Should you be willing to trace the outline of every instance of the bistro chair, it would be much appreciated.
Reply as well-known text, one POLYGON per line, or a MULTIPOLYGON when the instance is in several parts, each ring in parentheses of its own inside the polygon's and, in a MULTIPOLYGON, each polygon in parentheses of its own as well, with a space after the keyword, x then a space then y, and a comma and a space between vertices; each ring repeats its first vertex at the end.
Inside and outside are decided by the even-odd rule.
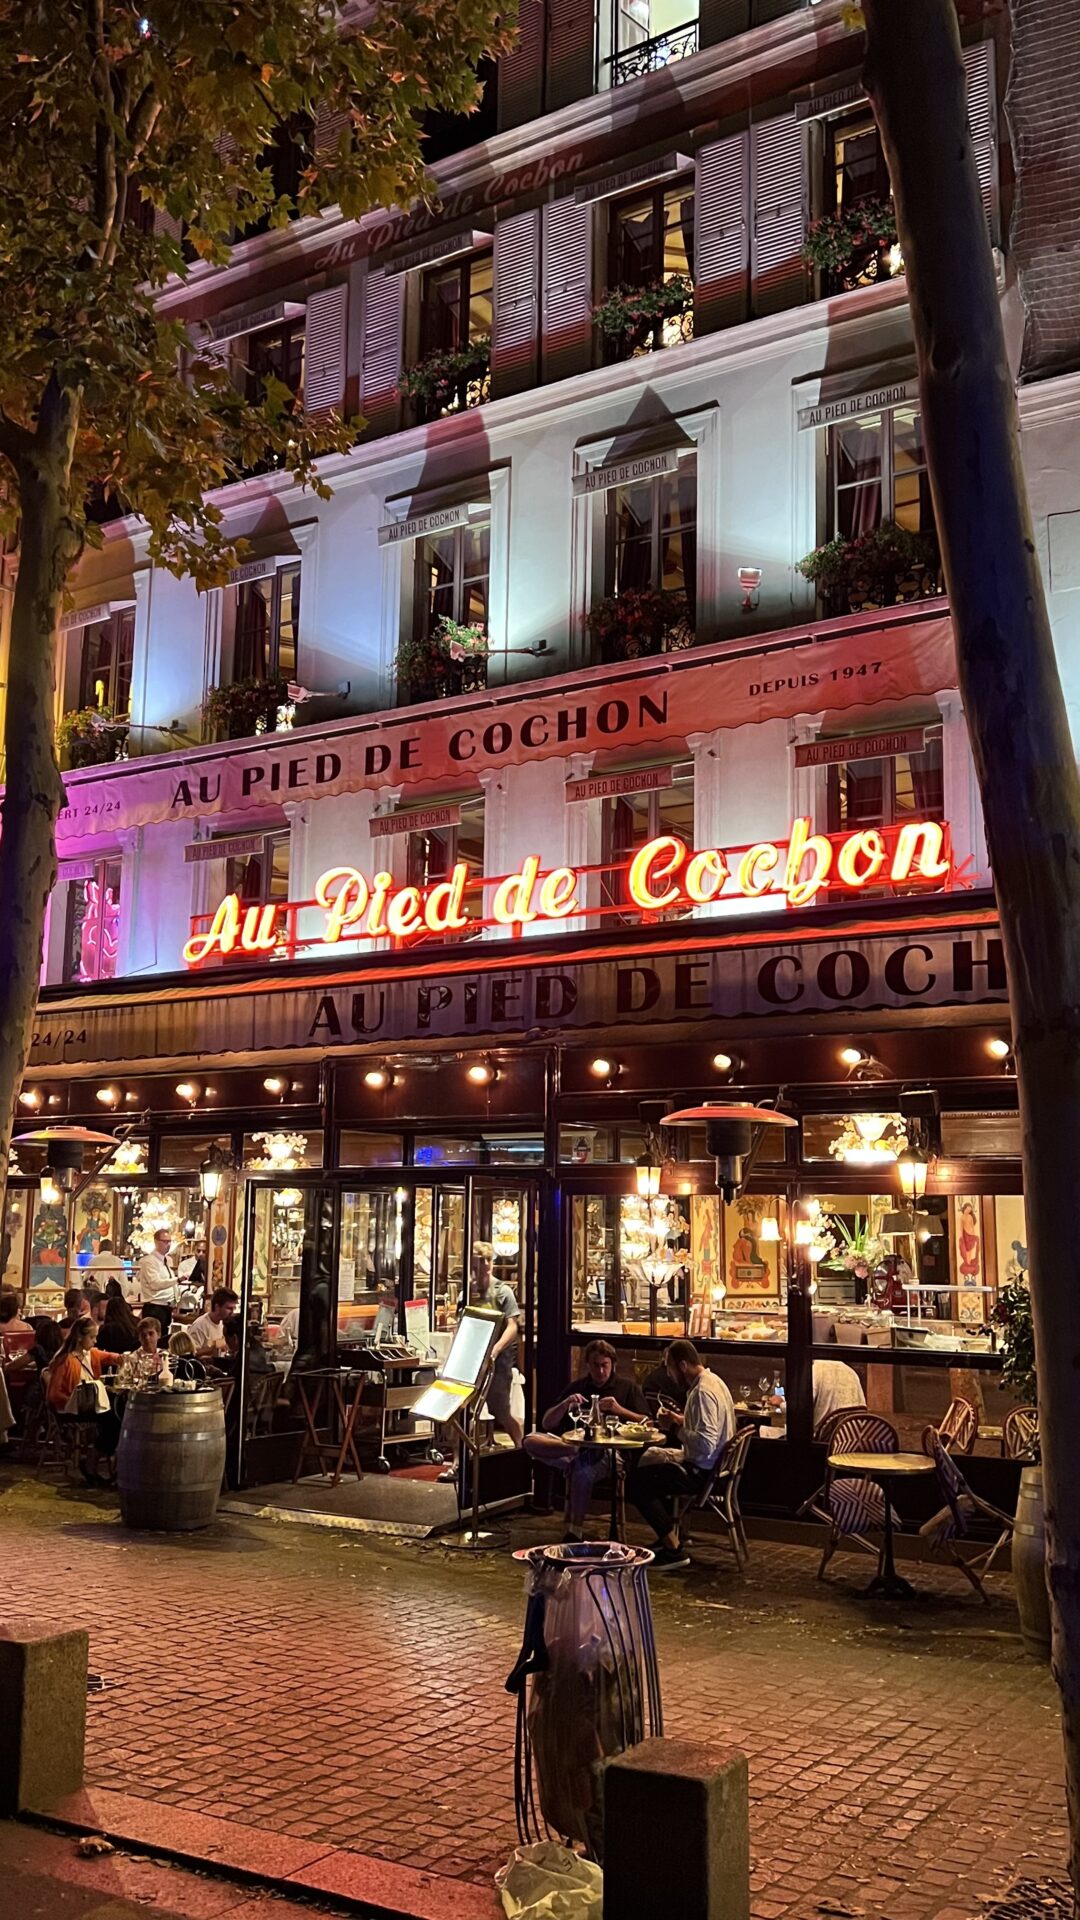
POLYGON ((1022 1405, 1010 1409, 1003 1422, 1001 1438, 1002 1455, 1006 1458, 1030 1462, 1038 1457, 1039 1431, 1038 1408, 1034 1405, 1022 1405))
POLYGON ((969 1582, 986 1605, 990 1603, 982 1582, 999 1551, 1010 1542, 1014 1528, 1014 1519, 972 1491, 937 1430, 929 1428, 927 1451, 935 1463, 939 1487, 945 1499, 945 1506, 920 1528, 920 1537, 927 1542, 930 1557, 946 1555, 969 1582), (990 1518, 1001 1530, 990 1548, 969 1558, 962 1555, 956 1543, 970 1535, 972 1521, 980 1517, 990 1518))
MULTIPOLYGON (((860 1410, 845 1407, 834 1409, 823 1417, 815 1429, 812 1437, 814 1443, 825 1447, 827 1451, 832 1449, 832 1437, 838 1425, 850 1416, 851 1412, 860 1410)), ((824 1483, 799 1506, 796 1517, 800 1519, 812 1517, 827 1525, 831 1524, 830 1516, 824 1505, 826 1488, 824 1483)))
POLYGON ((39 1479, 45 1465, 59 1469, 67 1478, 82 1465, 84 1452, 96 1435, 95 1420, 69 1419, 61 1420, 46 1398, 43 1404, 43 1427, 39 1425, 38 1451, 34 1477, 39 1479))
POLYGON ((756 1431, 753 1425, 747 1425, 736 1432, 726 1445, 714 1469, 698 1492, 681 1504, 678 1516, 680 1538, 687 1544, 686 1518, 692 1511, 709 1511, 715 1516, 740 1568, 749 1558, 749 1549, 739 1502, 739 1487, 747 1456, 756 1431))
MULTIPOLYGON (((829 1528, 817 1577, 823 1578, 828 1565, 842 1539, 849 1539, 874 1556, 879 1558, 879 1548, 864 1536, 867 1528, 885 1529, 885 1494, 873 1480, 835 1474, 827 1465, 823 1494, 824 1517, 829 1528)), ((835 1423, 828 1444, 831 1453, 887 1453, 899 1451, 899 1437, 891 1422, 878 1414, 857 1410, 847 1410, 835 1423)))
POLYGON ((951 1453, 965 1455, 972 1453, 979 1428, 979 1409, 971 1402, 962 1398, 955 1398, 950 1403, 943 1418, 937 1426, 930 1424, 923 1430, 922 1441, 923 1451, 932 1458, 932 1436, 936 1433, 951 1453))

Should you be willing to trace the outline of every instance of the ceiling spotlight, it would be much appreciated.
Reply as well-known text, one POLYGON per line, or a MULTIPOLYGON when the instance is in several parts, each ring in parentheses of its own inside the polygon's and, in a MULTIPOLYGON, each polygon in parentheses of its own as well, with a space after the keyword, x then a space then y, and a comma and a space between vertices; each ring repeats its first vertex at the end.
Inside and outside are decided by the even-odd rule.
MULTIPOLYGON (((394 1077, 389 1067, 383 1063, 373 1065, 366 1070, 363 1075, 364 1085, 373 1090, 384 1090, 393 1084, 394 1077)), ((470 1069, 467 1076, 471 1079, 475 1077, 470 1069)), ((480 1084, 486 1083, 477 1078, 475 1083, 480 1084)))
POLYGON ((849 1078, 855 1081, 867 1081, 876 1082, 890 1080, 893 1076, 890 1070, 876 1056, 862 1049, 850 1045, 840 1049, 838 1057, 841 1062, 848 1070, 849 1078))
POLYGON ((986 1050, 993 1059, 1000 1061, 1008 1059, 1012 1051, 1011 1043, 999 1036, 995 1036, 986 1041, 986 1050))
POLYGON ((56 1107, 62 1105, 62 1100, 60 1095, 52 1092, 48 1097, 47 1103, 49 1107, 56 1107))
POLYGON ((96 1090, 96 1099, 102 1104, 113 1109, 119 1104, 122 1098, 121 1091, 113 1085, 96 1090))
POLYGON ((721 1073, 729 1073, 741 1069, 743 1063, 740 1057, 724 1051, 718 1051, 712 1058, 712 1065, 715 1070, 721 1073))
POLYGON ((848 1046, 841 1049, 839 1055, 840 1062, 850 1068, 854 1068, 864 1063, 868 1057, 859 1048, 848 1046))
POLYGON ((42 1099, 41 1093, 38 1089, 30 1088, 20 1092, 18 1098, 20 1103, 29 1109, 34 1110, 40 1107, 42 1099))
POLYGON ((200 1097, 200 1089, 197 1083, 186 1080, 176 1084, 175 1091, 178 1097, 194 1106, 200 1097))
POLYGON ((283 1096, 288 1089, 288 1083, 286 1079, 277 1075, 271 1075, 263 1079, 263 1089, 274 1097, 283 1096))
POLYGON ((589 1064, 589 1071, 596 1079, 610 1079, 616 1076, 619 1070, 618 1063, 606 1057, 599 1056, 592 1059, 589 1064))
POLYGON ((469 1063, 466 1069, 466 1077, 473 1085, 484 1086, 491 1084, 497 1077, 497 1072, 493 1064, 487 1058, 469 1063))

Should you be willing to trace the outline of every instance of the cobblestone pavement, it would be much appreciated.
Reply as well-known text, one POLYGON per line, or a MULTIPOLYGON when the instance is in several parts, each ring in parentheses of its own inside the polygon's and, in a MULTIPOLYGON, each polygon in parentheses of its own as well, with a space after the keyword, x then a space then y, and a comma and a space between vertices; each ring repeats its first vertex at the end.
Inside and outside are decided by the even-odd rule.
MULTIPOLYGON (((485 1884, 515 1843, 512 1803, 513 1705, 502 1685, 520 1644, 522 1578, 506 1556, 471 1556, 358 1536, 230 1519, 200 1537, 129 1536, 121 1530, 108 1495, 88 1500, 3 1473, 0 1477, 0 1593, 6 1606, 91 1630, 91 1666, 106 1682, 89 1702, 89 1784, 485 1884)), ((957 1575, 919 1567, 920 1600, 900 1608, 861 1596, 870 1564, 861 1554, 838 1555, 822 1587, 812 1549, 756 1541, 749 1576, 741 1578, 706 1545, 693 1572, 653 1583, 667 1732, 737 1743, 750 1758, 754 1920, 804 1920, 849 1910, 873 1920, 966 1920, 1016 1878, 1061 1873, 1065 1855, 1062 1773, 1054 1692, 1048 1671, 1023 1657, 1007 1577, 992 1580, 993 1604, 984 1609, 957 1575)))

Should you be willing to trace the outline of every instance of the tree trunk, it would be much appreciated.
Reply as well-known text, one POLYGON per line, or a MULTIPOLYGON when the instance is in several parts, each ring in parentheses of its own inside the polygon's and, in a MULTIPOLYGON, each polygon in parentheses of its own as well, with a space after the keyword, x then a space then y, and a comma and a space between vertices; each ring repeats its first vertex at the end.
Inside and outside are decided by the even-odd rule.
POLYGON ((56 877, 55 822, 64 795, 54 747, 54 699, 56 640, 61 594, 79 544, 66 510, 67 461, 65 430, 60 450, 27 466, 20 474, 21 540, 11 626, 5 725, 6 776, 0 823, 0 1164, 5 1170, 15 1107, 33 1028, 39 987, 46 908, 56 877))
POLYGON ((890 169, 908 281, 929 471, 956 637, 959 682, 980 785, 1009 977, 1019 1096, 1045 1487, 1055 1677, 1061 1690, 1074 1890, 1080 1887, 1080 1478, 1075 1461, 1075 1437, 1080 1431, 1080 1291, 1075 1272, 1077 1154, 1080 1150, 1080 785, 1036 555, 1020 457, 1018 414, 1007 362, 988 238, 971 145, 953 0, 864 0, 867 35, 866 80, 890 169))

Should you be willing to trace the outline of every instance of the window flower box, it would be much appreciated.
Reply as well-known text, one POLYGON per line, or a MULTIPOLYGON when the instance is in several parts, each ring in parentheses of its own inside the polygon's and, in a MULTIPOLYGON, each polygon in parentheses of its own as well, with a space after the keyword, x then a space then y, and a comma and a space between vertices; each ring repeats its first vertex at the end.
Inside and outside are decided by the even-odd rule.
POLYGON ((128 725, 126 720, 116 718, 111 708, 88 707, 70 712, 62 717, 57 730, 57 744, 65 771, 110 763, 127 757, 128 725))
POLYGON ((485 690, 487 683, 488 637, 482 626, 461 624, 444 615, 432 633, 418 636, 399 645, 397 663, 399 698, 407 705, 485 690))
POLYGON ((693 338, 694 287, 688 276, 677 274, 665 279, 657 279, 640 286, 620 286, 608 291, 592 311, 593 321, 619 358, 634 357, 693 338))
POLYGON ((848 613, 900 604, 938 595, 943 589, 939 554, 933 534, 913 534, 893 521, 885 521, 863 534, 850 538, 838 535, 798 561, 796 570, 816 586, 826 615, 837 616, 848 613))
POLYGON ((846 291, 893 277, 903 272, 903 261, 899 251, 895 212, 892 202, 870 194, 854 203, 825 214, 810 223, 802 251, 804 262, 825 274, 829 290, 846 291))
POLYGON ((433 351, 417 364, 403 373, 399 383, 399 394, 415 403, 420 417, 427 420, 477 407, 485 403, 490 396, 490 339, 486 337, 465 344, 456 349, 433 351))
POLYGON ((205 736, 209 739, 225 740, 246 738, 264 732, 275 732, 278 727, 278 710, 290 704, 289 688, 285 679, 274 677, 267 679, 247 678, 210 690, 202 709, 205 736))
POLYGON ((694 642, 694 625, 685 595, 652 589, 628 589, 621 593, 609 595, 598 603, 589 614, 587 623, 595 660, 606 664, 688 648, 694 642))

